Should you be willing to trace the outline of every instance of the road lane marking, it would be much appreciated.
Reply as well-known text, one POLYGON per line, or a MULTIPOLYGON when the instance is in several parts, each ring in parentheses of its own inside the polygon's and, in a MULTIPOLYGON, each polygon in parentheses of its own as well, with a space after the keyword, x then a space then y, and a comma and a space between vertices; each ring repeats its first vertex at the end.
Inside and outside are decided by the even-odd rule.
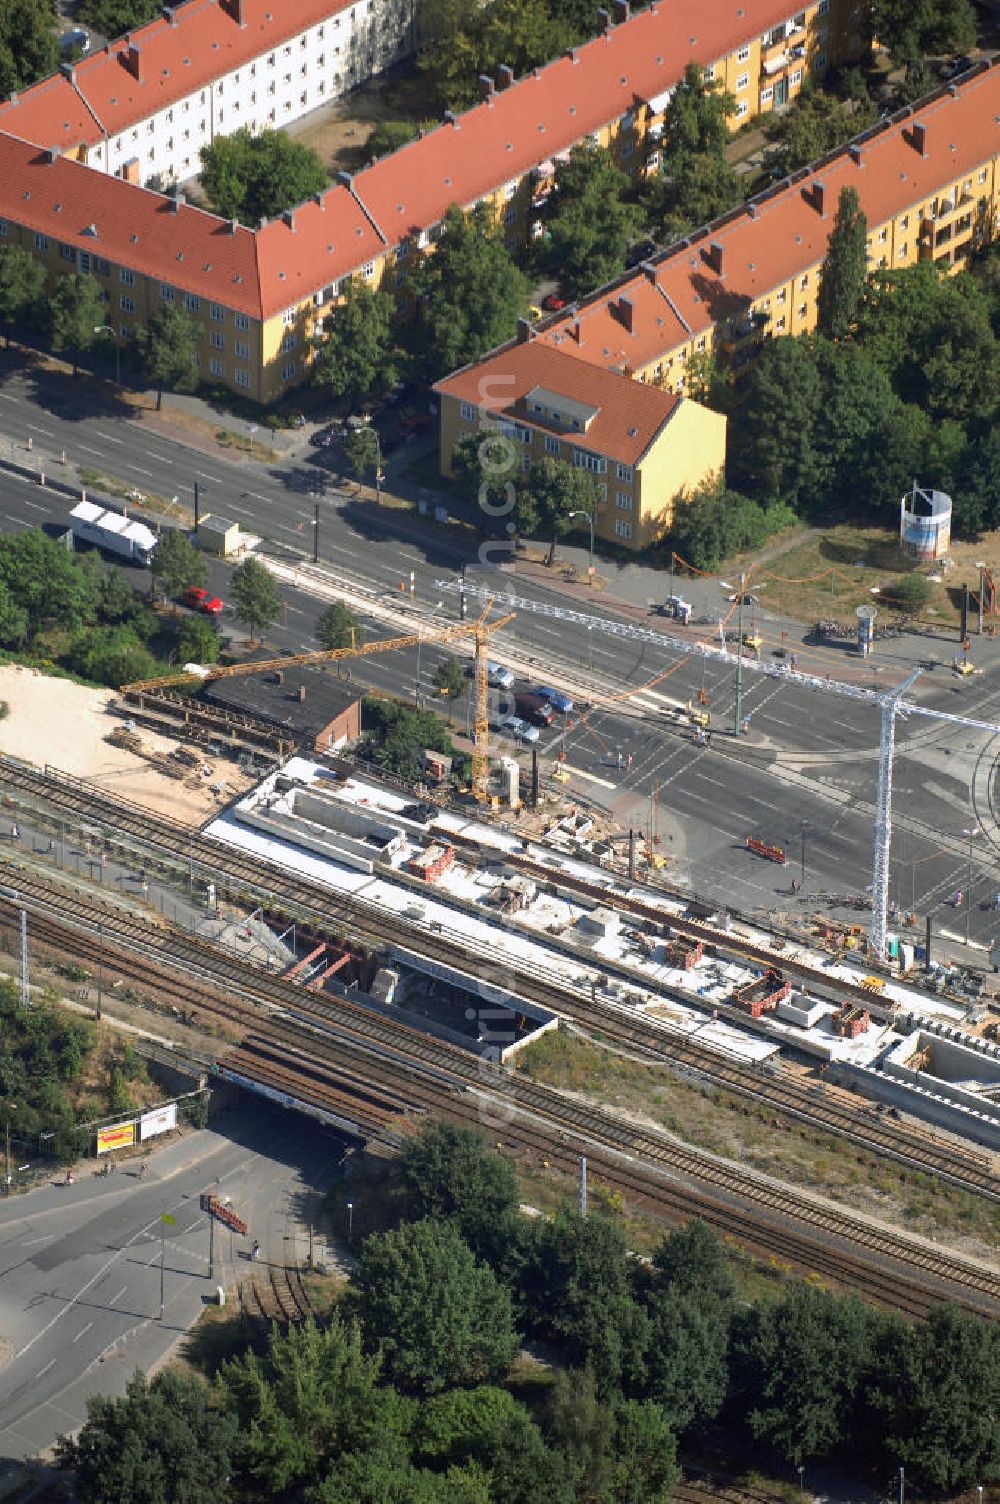
POLYGON ((31 424, 32 431, 51 437, 56 437, 54 431, 45 428, 37 424, 31 424))
POLYGON ((27 499, 26 498, 23 504, 27 507, 40 512, 44 513, 48 511, 48 508, 27 499))
POLYGON ((225 483, 218 478, 203 472, 196 471, 195 474, 199 476, 199 478, 204 479, 219 485, 224 484, 225 483))
POLYGON ((73 1345, 74 1344, 83 1338, 87 1332, 91 1330, 94 1324, 93 1322, 89 1322, 72 1340, 73 1345))
POLYGON ((108 1302, 109 1305, 113 1305, 126 1293, 128 1286, 126 1285, 121 1288, 108 1302))
POLYGON ((57 1358, 54 1358, 35 1375, 36 1379, 40 1379, 41 1377, 55 1366, 57 1362, 57 1358))
POLYGON ((617 785, 587 771, 578 769, 564 763, 562 767, 564 771, 574 776, 577 776, 611 790, 616 789, 617 785))
POLYGON ((103 457, 100 451, 81 443, 79 443, 76 447, 85 452, 99 457, 103 457))
POLYGON ((152 473, 136 465, 132 462, 125 462, 127 468, 133 469, 133 472, 147 479, 151 480, 155 478, 152 473))
POLYGON ((94 433, 105 440, 119 445, 123 445, 125 441, 124 440, 100 430, 95 429, 94 433))

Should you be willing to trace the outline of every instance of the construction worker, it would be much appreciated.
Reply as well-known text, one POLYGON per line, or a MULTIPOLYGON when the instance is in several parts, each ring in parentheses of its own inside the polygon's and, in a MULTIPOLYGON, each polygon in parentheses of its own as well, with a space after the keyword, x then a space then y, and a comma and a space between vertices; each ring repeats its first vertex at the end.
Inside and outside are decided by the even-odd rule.
POLYGON ((252 1246, 252 1257, 253 1261, 258 1261, 259 1257, 259 1247, 260 1249, 259 1241, 255 1239, 252 1246))

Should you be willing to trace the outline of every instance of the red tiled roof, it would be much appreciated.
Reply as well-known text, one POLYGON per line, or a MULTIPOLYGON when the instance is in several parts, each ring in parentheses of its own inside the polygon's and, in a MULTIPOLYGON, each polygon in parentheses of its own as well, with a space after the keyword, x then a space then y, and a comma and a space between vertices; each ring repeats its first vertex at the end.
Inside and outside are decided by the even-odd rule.
POLYGON ((45 145, 96 144, 104 132, 113 135, 261 55, 344 8, 351 0, 318 0, 245 0, 243 27, 215 0, 192 0, 176 8, 174 24, 161 17, 75 64, 76 91, 64 77, 60 100, 73 93, 77 100, 75 116, 67 102, 49 118, 46 114, 52 95, 38 96, 54 82, 50 79, 22 93, 16 102, 0 105, 0 128, 45 145), (124 63, 129 41, 139 47, 140 77, 137 81, 124 63))
POLYGON ((518 418, 534 426, 558 430, 526 411, 522 401, 536 386, 598 410, 587 432, 561 431, 571 443, 632 465, 637 463, 684 399, 579 360, 532 340, 502 348, 478 364, 466 368, 437 383, 434 390, 488 409, 497 416, 518 418), (489 402, 483 396, 485 382, 491 395, 489 402), (502 402, 495 402, 501 391, 504 395, 502 402))
POLYGON ((118 264, 128 266, 172 286, 259 318, 262 314, 254 232, 239 226, 231 234, 228 222, 188 204, 174 209, 170 199, 57 155, 52 161, 47 151, 0 132, 0 216, 118 264))
MULTIPOLYGON (((966 83, 947 90, 910 117, 894 120, 859 143, 860 157, 846 148, 755 205, 742 209, 727 221, 672 249, 655 263, 655 282, 642 270, 597 294, 545 327, 536 339, 598 364, 634 370, 654 362, 663 352, 712 327, 718 321, 743 311, 751 302, 824 259, 842 187, 855 187, 870 226, 877 226, 932 197, 953 180, 968 175, 1000 153, 1000 65, 995 64, 966 83), (911 141, 910 128, 917 118, 925 127, 924 156, 911 141), (618 300, 624 295, 633 305, 632 332, 626 329, 618 300), (816 183, 823 183, 826 213, 822 216, 812 202, 816 183), (721 275, 708 260, 708 245, 721 247, 721 275)), ((913 222, 907 235, 915 240, 921 227, 913 222)))
POLYGON ((391 243, 437 223, 452 203, 465 207, 621 116, 638 103, 650 100, 679 81, 689 60, 707 64, 729 54, 744 41, 789 18, 789 0, 712 0, 695 11, 682 0, 655 0, 649 8, 507 88, 462 115, 360 172, 354 185, 391 243))
POLYGON ((321 288, 357 270, 386 249, 368 217, 347 188, 339 183, 256 232, 261 305, 265 317, 298 303, 321 288))

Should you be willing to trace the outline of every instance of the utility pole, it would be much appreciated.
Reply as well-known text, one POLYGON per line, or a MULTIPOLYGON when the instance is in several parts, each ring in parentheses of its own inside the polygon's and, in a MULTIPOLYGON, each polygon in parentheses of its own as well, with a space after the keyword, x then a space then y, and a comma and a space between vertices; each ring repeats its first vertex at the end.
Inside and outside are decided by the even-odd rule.
POLYGON ((210 1206, 209 1213, 209 1278, 211 1281, 214 1277, 214 1253, 215 1235, 214 1231, 215 1227, 215 1217, 210 1206))
POLYGON ((194 498, 194 524, 196 530, 198 528, 200 520, 200 484, 196 479, 193 484, 194 498))
POLYGON ((103 969, 104 947, 104 937, 103 924, 99 924, 99 949, 97 979, 97 994, 95 1016, 96 1021, 100 1023, 102 1016, 103 969))
POLYGON ((629 833, 628 877, 630 881, 634 881, 635 877, 635 833, 633 828, 630 828, 629 833))
POLYGON ((904 1468, 901 1464, 898 1473, 899 1492, 898 1494, 899 1504, 905 1504, 905 1479, 904 1468))
POLYGON ((320 517, 320 508, 319 503, 317 500, 314 505, 314 518, 313 559, 312 561, 315 565, 319 560, 319 539, 320 517))
POLYGON ((585 1219, 587 1215, 587 1160, 585 1155, 581 1155, 579 1162, 579 1214, 581 1218, 585 1219))
POLYGON ((738 738, 740 734, 742 717, 742 664, 744 587, 746 576, 742 572, 739 577, 738 628, 735 704, 734 711, 734 735, 738 738))
POLYGON ((800 871, 801 884, 804 888, 806 869, 806 838, 807 822, 804 818, 801 822, 801 838, 800 871))
POLYGON ((27 913, 23 908, 20 912, 20 976, 21 1006, 26 1012, 30 1005, 27 936, 27 913))
POLYGON ((970 827, 964 834, 968 835, 969 840, 965 912, 965 944, 967 948, 970 942, 971 907, 972 885, 973 840, 979 833, 979 827, 970 827))

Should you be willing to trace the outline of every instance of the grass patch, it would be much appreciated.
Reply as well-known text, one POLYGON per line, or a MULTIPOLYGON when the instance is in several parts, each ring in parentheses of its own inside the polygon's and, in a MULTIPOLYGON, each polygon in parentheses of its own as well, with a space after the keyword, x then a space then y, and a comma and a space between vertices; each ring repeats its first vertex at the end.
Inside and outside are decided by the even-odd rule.
POLYGON ((127 502, 134 509, 149 510, 187 524, 193 520, 191 509, 181 504, 176 497, 169 498, 150 492, 139 492, 123 482, 87 466, 78 466, 77 471, 81 486, 98 491, 109 497, 127 502))
POLYGON ((214 432, 214 439, 221 447, 238 451, 271 462, 278 460, 279 456, 275 450, 266 444, 247 435, 226 429, 219 429, 214 432))
POLYGON ((956 1237, 975 1240, 982 1256, 990 1257, 1000 1239, 1000 1206, 849 1145, 836 1136, 779 1117, 765 1104, 675 1077, 664 1067, 625 1060, 609 1049, 559 1030, 547 1034, 519 1054, 516 1065, 533 1079, 595 1099, 611 1109, 659 1125, 691 1145, 738 1160, 785 1181, 812 1190, 943 1243, 952 1243, 956 1237))

